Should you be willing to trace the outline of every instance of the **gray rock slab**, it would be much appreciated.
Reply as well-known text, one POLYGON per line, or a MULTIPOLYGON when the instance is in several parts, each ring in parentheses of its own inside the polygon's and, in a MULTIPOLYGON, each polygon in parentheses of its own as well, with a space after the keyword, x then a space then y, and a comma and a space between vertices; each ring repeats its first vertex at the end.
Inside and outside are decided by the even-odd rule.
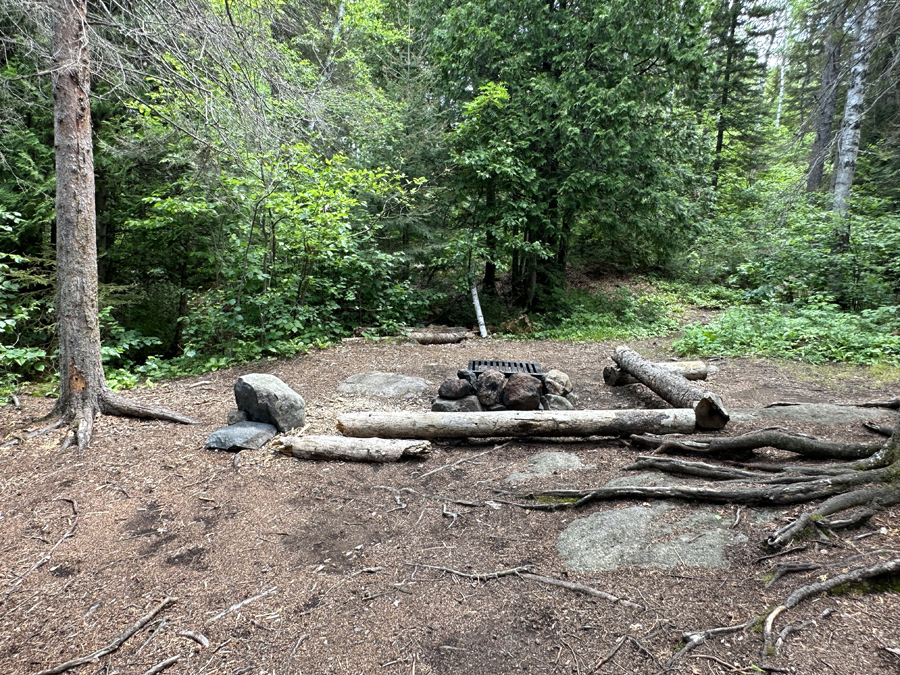
POLYGON ((576 455, 564 452, 544 452, 530 458, 523 472, 513 473, 506 478, 507 482, 515 484, 526 482, 535 478, 547 476, 557 472, 564 471, 582 470, 587 468, 576 455))
POLYGON ((665 522, 661 515, 677 507, 666 503, 658 503, 651 506, 634 506, 623 509, 599 512, 573 522, 558 538, 557 550, 567 567, 579 571, 613 570, 625 566, 665 569, 681 566, 704 568, 721 568, 730 565, 725 552, 728 546, 747 542, 747 537, 730 529, 731 523, 709 508, 697 507, 675 523, 665 522))
POLYGON ((886 418, 895 419, 898 412, 882 408, 869 408, 828 404, 802 403, 797 405, 781 406, 759 409, 734 409, 730 410, 732 422, 742 422, 759 420, 792 421, 828 425, 858 422, 873 419, 886 418))
POLYGON ((263 446, 277 434, 277 430, 273 425, 255 422, 242 422, 220 428, 213 432, 207 439, 205 445, 209 449, 237 452, 244 450, 256 450, 263 446))
POLYGON ((375 371, 352 375, 338 385, 339 392, 353 395, 387 397, 401 396, 412 393, 418 393, 423 391, 432 383, 424 379, 398 374, 375 371))

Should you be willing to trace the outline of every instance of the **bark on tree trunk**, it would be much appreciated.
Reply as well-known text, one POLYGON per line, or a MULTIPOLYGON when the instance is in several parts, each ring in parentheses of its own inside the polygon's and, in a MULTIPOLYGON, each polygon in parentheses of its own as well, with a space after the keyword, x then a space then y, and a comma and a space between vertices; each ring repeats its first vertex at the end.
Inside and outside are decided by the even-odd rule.
POLYGON ((825 47, 827 58, 822 77, 816 108, 816 135, 810 153, 806 192, 815 192, 821 188, 825 162, 831 140, 832 127, 838 92, 842 41, 840 31, 844 18, 844 11, 838 11, 835 15, 825 47))
MULTIPOLYGON (((841 128, 838 140, 835 171, 833 208, 835 212, 842 216, 847 213, 847 203, 854 176, 859 149, 860 131, 863 114, 867 72, 870 59, 874 46, 875 36, 882 0, 865 0, 856 19, 856 37, 851 61, 850 76, 841 128)), ((845 232, 840 235, 849 242, 849 232, 845 232)))
POLYGON ((396 461, 405 456, 420 456, 428 454, 431 449, 431 443, 427 441, 377 438, 350 438, 338 436, 284 436, 276 441, 275 449, 285 454, 304 459, 325 459, 350 461, 387 462, 396 461))
POLYGON ((683 377, 645 360, 634 351, 626 347, 618 347, 612 358, 619 366, 676 408, 694 408, 696 415, 696 425, 701 428, 716 430, 724 428, 730 418, 724 404, 719 396, 693 384, 683 377))
POLYGON ((689 409, 669 409, 665 410, 599 410, 577 411, 516 411, 465 413, 421 413, 409 412, 387 413, 348 413, 339 418, 337 428, 346 436, 361 438, 415 438, 419 439, 442 438, 520 437, 528 436, 547 437, 616 436, 638 433, 657 433, 651 429, 665 429, 664 433, 691 433, 695 426, 695 413, 689 409))
POLYGON ((90 107, 90 69, 86 31, 86 0, 53 0, 53 25, 52 58, 54 108, 54 137, 56 157, 56 221, 57 285, 56 308, 60 357, 60 394, 52 415, 71 423, 73 433, 64 443, 76 442, 81 451, 90 441, 94 419, 98 412, 160 418, 189 423, 189 418, 157 408, 143 407, 128 403, 113 394, 106 384, 102 366, 99 329, 95 194, 90 107))
MULTIPOLYGON (((685 361, 683 362, 655 362, 654 365, 680 375, 688 380, 706 380, 710 370, 703 361, 685 361)), ((603 375, 605 384, 609 386, 622 386, 640 383, 635 377, 615 366, 608 366, 604 368, 603 375)))

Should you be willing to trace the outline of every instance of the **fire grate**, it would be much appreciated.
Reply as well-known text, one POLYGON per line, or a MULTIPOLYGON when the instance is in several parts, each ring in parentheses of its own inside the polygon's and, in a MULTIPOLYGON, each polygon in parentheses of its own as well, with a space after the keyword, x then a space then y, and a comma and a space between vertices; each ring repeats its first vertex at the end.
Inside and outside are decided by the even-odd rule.
POLYGON ((508 376, 514 373, 524 373, 542 378, 544 374, 541 369, 540 364, 531 362, 489 360, 470 360, 468 366, 468 370, 474 373, 479 374, 491 369, 496 370, 508 376))

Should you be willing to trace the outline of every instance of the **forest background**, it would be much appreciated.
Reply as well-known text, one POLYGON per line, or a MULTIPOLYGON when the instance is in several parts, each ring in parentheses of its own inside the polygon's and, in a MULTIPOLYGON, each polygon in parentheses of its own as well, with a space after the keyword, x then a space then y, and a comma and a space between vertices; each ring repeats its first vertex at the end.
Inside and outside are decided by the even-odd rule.
MULTIPOLYGON (((469 288, 476 282, 492 331, 531 337, 585 340, 663 335, 683 324, 687 306, 715 310, 713 320, 685 326, 674 346, 680 354, 758 354, 809 360, 900 365, 900 1, 847 2, 618 0, 590 3, 525 0, 162 1, 89 3, 100 313, 106 378, 114 388, 220 368, 241 361, 291 355, 354 334, 389 335, 419 323, 473 324, 469 288)), ((41 2, 3 0, 0 27, 0 391, 9 393, 31 381, 44 393, 55 390, 55 174, 50 56, 51 10, 41 2)))

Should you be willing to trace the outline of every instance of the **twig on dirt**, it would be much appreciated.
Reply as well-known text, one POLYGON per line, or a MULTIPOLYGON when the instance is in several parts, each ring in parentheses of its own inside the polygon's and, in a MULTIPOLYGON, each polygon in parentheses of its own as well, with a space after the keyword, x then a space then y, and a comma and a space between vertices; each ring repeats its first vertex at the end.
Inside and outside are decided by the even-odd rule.
POLYGON ((427 472, 418 477, 419 481, 430 475, 432 475, 445 469, 454 467, 465 462, 471 461, 507 446, 511 444, 511 440, 488 450, 470 457, 463 458, 455 462, 446 464, 442 466, 427 472))
POLYGON ((731 526, 732 529, 737 527, 740 521, 742 513, 743 507, 739 506, 736 511, 735 518, 731 526))
POLYGON ((136 650, 136 653, 140 653, 157 635, 165 626, 168 622, 168 617, 164 617, 159 623, 142 645, 136 650))
POLYGON ((155 665, 143 673, 142 675, 156 675, 177 662, 183 657, 180 655, 175 655, 155 665))
POLYGON ((682 636, 685 641, 685 646, 675 654, 669 662, 668 666, 671 667, 674 662, 711 637, 743 631, 755 624, 762 617, 756 616, 741 624, 692 632, 685 632, 682 636))
POLYGON ((789 548, 779 552, 757 558, 754 562, 755 565, 766 560, 790 554, 791 553, 802 551, 807 549, 809 547, 806 545, 802 545, 789 548))
POLYGON ((77 658, 38 673, 35 675, 55 675, 90 662, 95 661, 119 649, 124 642, 150 622, 157 614, 177 600, 173 597, 167 597, 149 613, 119 635, 107 646, 88 655, 77 658))
POLYGON ((198 382, 197 382, 187 386, 186 389, 191 389, 205 385, 212 384, 212 381, 208 380, 203 380, 198 382))
MULTIPOLYGON (((785 640, 791 633, 798 632, 811 625, 815 625, 816 622, 813 618, 796 625, 787 625, 780 633, 774 644, 775 655, 780 654, 782 648, 785 640)), ((820 614, 819 619, 824 619, 831 615, 835 611, 831 608, 827 608, 820 614)))
POLYGON ((447 510, 447 503, 444 501, 442 511, 442 516, 452 518, 450 525, 448 525, 448 529, 454 525, 459 516, 459 513, 453 511, 447 510))
POLYGON ((269 595, 277 591, 279 587, 275 586, 261 593, 234 604, 210 618, 205 623, 205 625, 209 625, 229 614, 253 602, 269 595))
POLYGON ((622 636, 617 641, 610 651, 602 658, 588 671, 588 675, 592 674, 599 670, 603 665, 611 660, 626 641, 628 636, 622 636))
POLYGON ((702 654, 695 654, 690 656, 690 658, 699 659, 703 659, 710 660, 719 664, 726 667, 731 672, 740 672, 747 669, 736 668, 731 664, 717 657, 712 655, 702 654))
POLYGON ((21 405, 19 400, 16 394, 12 393, 11 395, 10 393, 10 398, 15 408, 15 409, 19 410, 21 409, 21 405))
POLYGON ((440 566, 436 566, 420 563, 404 563, 405 565, 415 567, 422 567, 446 572, 461 577, 479 581, 486 581, 512 575, 517 575, 530 569, 534 565, 527 565, 491 573, 481 574, 471 574, 445 567, 440 566))
POLYGON ((546 584, 558 586, 566 589, 596 597, 631 608, 643 610, 644 609, 641 605, 594 588, 586 585, 566 581, 522 571, 519 576, 531 580, 546 584))
POLYGON ((197 643, 204 648, 208 648, 210 644, 209 639, 201 633, 188 630, 183 630, 178 632, 178 635, 189 639, 197 643))
POLYGON ((78 524, 78 514, 77 501, 66 498, 60 498, 54 501, 66 501, 71 504, 73 512, 74 520, 71 526, 43 557, 36 562, 24 573, 10 583, 11 588, 5 593, 9 596, 24 580, 28 576, 37 569, 51 560, 52 555, 55 551, 64 541, 72 536, 78 524))

